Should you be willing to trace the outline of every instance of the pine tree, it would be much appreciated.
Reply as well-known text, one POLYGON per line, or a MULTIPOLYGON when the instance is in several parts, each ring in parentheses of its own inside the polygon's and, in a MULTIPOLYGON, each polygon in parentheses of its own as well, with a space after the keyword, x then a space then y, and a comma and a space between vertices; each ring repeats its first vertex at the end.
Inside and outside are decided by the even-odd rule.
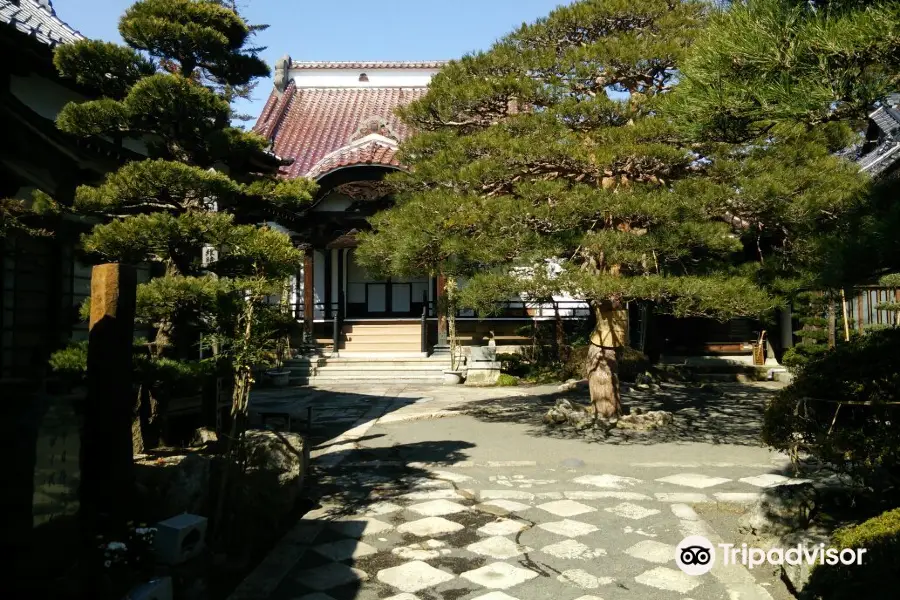
POLYGON ((564 291, 589 299, 597 319, 587 364, 592 402, 599 417, 621 415, 615 348, 625 343, 627 301, 656 300, 678 314, 751 314, 768 307, 771 300, 730 264, 741 248, 725 222, 716 222, 716 200, 688 149, 672 144, 673 128, 657 116, 667 91, 677 82, 676 67, 701 27, 707 7, 703 2, 589 0, 554 10, 550 15, 503 38, 489 50, 450 63, 432 81, 428 95, 401 112, 404 119, 420 133, 403 145, 403 159, 412 170, 391 180, 399 190, 397 207, 373 218, 374 235, 364 237, 360 254, 371 267, 382 266, 393 272, 436 271, 470 277, 460 300, 484 312, 517 292, 540 298, 564 291), (552 278, 543 265, 552 258, 563 268, 552 278))
MULTIPOLYGON (((390 178, 397 190, 397 206, 371 220, 375 232, 364 237, 360 253, 369 266, 397 273, 442 271, 471 278, 462 293, 464 303, 484 311, 517 293, 540 299, 563 291, 589 300, 597 320, 586 366, 595 413, 602 418, 621 415, 615 347, 624 344, 628 302, 644 301, 678 316, 757 316, 777 305, 777 281, 793 272, 779 268, 794 259, 781 239, 765 237, 745 220, 755 207, 778 206, 782 214, 799 214, 807 207, 839 207, 853 197, 857 184, 835 192, 832 186, 854 181, 855 172, 835 162, 836 174, 819 178, 828 151, 818 150, 815 155, 762 146, 735 153, 703 154, 670 114, 674 90, 681 80, 679 68, 698 38, 712 7, 708 2, 652 0, 585 0, 553 11, 548 17, 521 27, 488 50, 450 63, 433 79, 427 96, 402 111, 403 118, 419 133, 403 145, 402 154, 411 171, 390 178), (562 267, 554 277, 544 267, 550 259, 562 267)), ((797 252, 815 251, 799 241, 812 222, 798 217, 791 221, 797 252)))
POLYGON ((246 46, 252 30, 234 11, 212 0, 139 0, 124 13, 118 27, 126 46, 88 39, 58 48, 54 59, 59 72, 96 93, 97 100, 65 105, 58 118, 59 129, 80 136, 100 136, 146 148, 148 159, 127 163, 98 186, 79 186, 73 209, 106 219, 81 240, 85 251, 97 261, 156 264, 159 276, 138 288, 138 318, 153 327, 153 337, 148 343, 150 364, 192 364, 199 355, 197 345, 200 333, 218 343, 218 360, 227 364, 234 380, 233 415, 238 422, 245 415, 253 365, 263 363, 263 340, 256 328, 265 324, 265 297, 280 292, 283 280, 295 271, 300 255, 287 236, 257 223, 269 220, 272 210, 290 210, 309 202, 313 185, 305 180, 284 181, 274 177, 281 160, 266 152, 267 140, 231 126, 230 91, 268 74, 268 67, 246 46))
POLYGON ((52 225, 49 221, 60 212, 60 207, 47 194, 36 190, 29 201, 16 198, 0 198, 0 239, 17 234, 41 237, 53 236, 52 225))
MULTIPOLYGON (((826 154, 835 152, 851 159, 858 150, 868 113, 891 93, 900 91, 900 4, 894 0, 746 0, 730 3, 729 9, 714 13, 707 31, 697 39, 694 51, 682 68, 682 82, 677 91, 681 124, 694 140, 720 152, 742 153, 761 148, 772 154, 801 152, 822 156, 820 179, 836 175, 837 169, 849 167, 826 154)), ((866 177, 842 178, 856 193, 845 195, 840 210, 829 210, 827 205, 808 207, 818 211, 817 218, 808 222, 817 229, 818 237, 810 231, 803 248, 793 248, 791 268, 804 261, 806 269, 805 285, 836 288, 859 282, 871 282, 884 272, 900 272, 900 244, 895 233, 900 223, 900 213, 896 201, 896 178, 873 186, 866 177)), ((806 219, 806 214, 770 212, 754 222, 756 228, 776 237, 785 224, 806 219)), ((840 179, 828 187, 843 192, 840 179)), ((791 240, 782 239, 782 248, 791 247, 791 240)))

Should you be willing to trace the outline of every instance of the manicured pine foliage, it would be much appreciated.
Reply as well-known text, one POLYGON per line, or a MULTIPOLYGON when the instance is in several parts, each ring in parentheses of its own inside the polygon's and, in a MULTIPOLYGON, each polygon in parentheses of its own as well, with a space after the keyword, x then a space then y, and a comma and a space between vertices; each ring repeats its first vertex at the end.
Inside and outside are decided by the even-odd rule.
POLYGON ((827 149, 749 147, 741 154, 697 143, 671 114, 672 92, 683 78, 679 70, 715 9, 709 2, 652 0, 585 0, 559 9, 503 38, 487 51, 453 61, 434 78, 427 95, 400 113, 418 133, 401 147, 409 172, 390 177, 397 190, 397 206, 373 218, 374 233, 363 238, 360 254, 368 266, 399 274, 437 271, 469 277, 462 301, 483 311, 519 292, 538 299, 564 291, 590 300, 598 322, 587 359, 592 401, 600 418, 621 414, 614 348, 624 343, 626 302, 651 300, 659 310, 682 316, 729 317, 759 315, 778 304, 772 290, 785 269, 772 269, 796 259, 788 253, 810 252, 798 242, 815 224, 802 216, 819 206, 840 209, 860 188, 854 169, 829 156, 827 149), (776 207, 778 215, 792 215, 790 239, 759 228, 754 216, 769 218, 766 207, 776 207), (544 267, 551 258, 559 265, 554 277, 544 267))
POLYGON ((851 178, 832 153, 852 159, 860 149, 867 115, 891 93, 900 92, 900 3, 895 0, 745 0, 728 3, 728 9, 713 13, 708 28, 696 41, 695 49, 681 69, 681 82, 677 91, 681 124, 692 138, 725 153, 765 152, 780 160, 782 155, 818 156, 818 173, 800 171, 785 181, 776 173, 760 173, 760 181, 767 193, 747 207, 749 229, 760 231, 760 243, 782 248, 771 276, 801 277, 803 286, 838 289, 857 283, 875 283, 881 274, 900 271, 900 243, 896 234, 900 221, 896 177, 872 187, 866 177, 851 178), (809 177, 821 182, 824 195, 807 203, 782 201, 791 184, 809 177), (799 238, 786 235, 804 220, 809 227, 799 238))
MULTIPOLYGON (((900 284, 900 242, 896 176, 873 181, 864 175, 837 177, 847 168, 839 163, 858 154, 868 113, 900 86, 900 2, 893 0, 854 1, 748 0, 730 3, 730 9, 713 15, 706 33, 698 38, 695 51, 682 67, 682 82, 676 92, 681 124, 702 147, 733 155, 765 151, 773 154, 820 153, 820 174, 797 171, 795 180, 813 176, 827 184, 823 191, 833 199, 845 193, 844 201, 831 208, 826 197, 807 203, 774 201, 782 194, 761 195, 756 214, 750 212, 748 231, 759 229, 762 240, 775 240, 781 260, 766 262, 770 278, 793 278, 792 285, 831 293, 839 307, 836 291, 860 283, 900 284), (804 235, 792 238, 779 233, 795 230, 798 222, 810 223, 804 235)), ((900 330, 869 331, 842 345, 843 331, 838 329, 836 349, 823 351, 825 312, 812 301, 798 334, 810 343, 798 345, 792 356, 799 368, 793 383, 778 393, 766 410, 763 440, 776 449, 808 454, 854 477, 869 490, 877 505, 897 506, 900 475, 897 459, 900 446, 897 424, 900 399, 896 357, 900 351, 900 330)), ((811 597, 830 597, 827 592, 842 589, 843 596, 883 588, 883 579, 817 568, 810 583, 811 597), (847 582, 846 589, 833 585, 838 580, 847 582)), ((800 295, 801 302, 824 298, 820 292, 800 295)), ((778 178, 769 176, 771 190, 783 189, 778 178)), ((880 308, 891 310, 897 303, 888 302, 880 308)))
POLYGON ((39 191, 34 191, 29 202, 19 198, 0 198, 0 239, 17 235, 24 235, 42 237, 48 237, 53 235, 53 219, 60 213, 60 207, 46 193, 39 191))
MULTIPOLYGON (((100 216, 104 220, 82 239, 84 249, 95 261, 154 265, 159 275, 138 289, 138 317, 153 330, 144 363, 163 367, 196 365, 200 334, 217 349, 217 365, 226 367, 235 387, 232 412, 237 423, 246 413, 252 367, 264 363, 276 317, 267 314, 266 296, 280 294, 284 280, 295 271, 301 257, 286 235, 259 223, 268 221, 274 211, 293 211, 310 200, 313 185, 302 179, 287 181, 274 177, 281 161, 266 151, 267 140, 230 125, 232 90, 244 88, 270 71, 247 45, 252 30, 232 9, 212 0, 138 0, 121 17, 118 28, 126 45, 87 40, 59 47, 54 58, 59 72, 91 91, 96 99, 67 105, 58 116, 59 129, 78 136, 101 136, 146 150, 147 159, 126 164, 99 185, 78 187, 73 208, 78 212, 100 216)), ((144 382, 164 394, 157 384, 167 381, 151 373, 144 382)))

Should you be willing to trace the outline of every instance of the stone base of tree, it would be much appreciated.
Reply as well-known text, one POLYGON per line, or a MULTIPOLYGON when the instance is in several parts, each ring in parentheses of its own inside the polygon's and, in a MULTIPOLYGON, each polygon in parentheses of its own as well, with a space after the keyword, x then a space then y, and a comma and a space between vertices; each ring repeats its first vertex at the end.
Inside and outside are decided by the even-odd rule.
POLYGON ((616 424, 617 428, 630 430, 649 431, 669 426, 674 423, 674 418, 672 413, 667 411, 650 411, 644 412, 640 409, 635 409, 634 411, 619 418, 616 424))
POLYGON ((568 399, 561 399, 543 416, 543 422, 548 425, 555 426, 566 425, 581 429, 599 428, 606 429, 616 428, 641 431, 648 431, 672 425, 674 421, 672 413, 665 411, 649 411, 645 412, 640 409, 636 409, 631 413, 614 420, 595 419, 593 409, 590 405, 574 402, 568 399))

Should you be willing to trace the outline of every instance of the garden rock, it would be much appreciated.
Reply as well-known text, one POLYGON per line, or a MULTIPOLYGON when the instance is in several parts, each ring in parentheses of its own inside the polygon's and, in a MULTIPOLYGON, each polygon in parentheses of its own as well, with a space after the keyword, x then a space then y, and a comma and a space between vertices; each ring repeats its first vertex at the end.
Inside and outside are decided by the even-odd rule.
POLYGON ((672 425, 674 421, 674 417, 672 413, 667 411, 650 411, 644 412, 640 409, 636 408, 630 413, 619 418, 616 426, 621 429, 644 431, 649 431, 672 425))
POLYGON ((218 445, 218 436, 216 432, 207 428, 200 428, 195 431, 191 446, 197 447, 212 446, 218 445))
POLYGON ((781 535, 807 529, 817 505, 817 493, 812 483, 799 483, 775 486, 767 489, 746 514, 741 517, 739 524, 740 531, 758 536, 781 535))
POLYGON ((592 407, 573 402, 567 399, 561 399, 556 402, 555 406, 548 411, 543 418, 544 423, 550 425, 557 425, 568 424, 580 428, 586 428, 591 426, 594 422, 593 411, 592 407))
MULTIPOLYGON (((788 533, 775 539, 771 544, 767 544, 767 548, 780 548, 784 549, 795 548, 799 544, 809 549, 824 543, 826 548, 831 546, 831 535, 829 531, 823 528, 812 528, 807 530, 788 533)), ((795 595, 799 594, 807 584, 811 574, 812 566, 804 560, 797 564, 792 565, 785 562, 780 566, 782 578, 795 595)))
POLYGON ((302 491, 310 460, 310 447, 300 434, 265 430, 248 430, 243 437, 247 459, 247 484, 252 487, 254 499, 253 505, 276 520, 286 515, 293 510, 302 491))
POLYGON ((194 452, 190 452, 183 455, 160 457, 141 455, 135 458, 135 473, 139 497, 146 508, 147 518, 160 519, 183 513, 200 514, 207 514, 209 482, 212 468, 212 457, 194 452))
POLYGON ((581 386, 587 386, 587 380, 585 379, 580 380, 576 379, 570 379, 558 386, 557 391, 562 392, 572 391, 577 389, 581 386))

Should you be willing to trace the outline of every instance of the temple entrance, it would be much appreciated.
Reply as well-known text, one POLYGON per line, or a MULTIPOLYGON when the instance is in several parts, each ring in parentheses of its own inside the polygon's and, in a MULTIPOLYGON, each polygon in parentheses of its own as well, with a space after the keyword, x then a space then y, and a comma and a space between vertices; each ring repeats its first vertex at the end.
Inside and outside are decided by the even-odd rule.
POLYGON ((356 263, 354 250, 350 250, 347 259, 346 304, 347 318, 352 319, 383 318, 419 318, 428 299, 429 277, 400 279, 396 278, 378 279, 372 276, 356 263))

